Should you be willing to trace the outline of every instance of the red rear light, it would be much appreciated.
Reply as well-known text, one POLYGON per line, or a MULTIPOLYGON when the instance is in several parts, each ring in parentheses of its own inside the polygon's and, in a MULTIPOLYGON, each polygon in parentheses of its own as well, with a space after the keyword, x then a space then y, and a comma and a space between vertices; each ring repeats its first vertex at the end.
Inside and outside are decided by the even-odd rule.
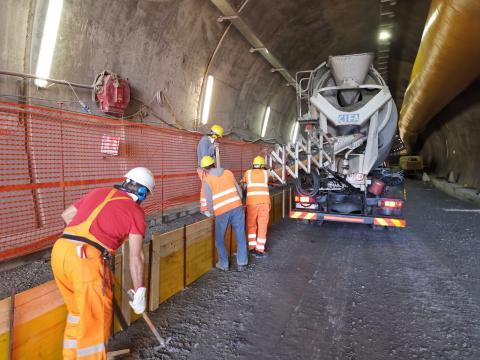
POLYGON ((311 204, 309 203, 314 203, 314 199, 312 197, 306 196, 297 196, 299 195, 295 196, 295 202, 298 203, 306 203, 311 204))
POLYGON ((389 209, 398 208, 402 208, 403 206, 403 201, 399 200, 391 199, 382 199, 384 200, 380 200, 378 206, 384 208, 391 208, 389 209))

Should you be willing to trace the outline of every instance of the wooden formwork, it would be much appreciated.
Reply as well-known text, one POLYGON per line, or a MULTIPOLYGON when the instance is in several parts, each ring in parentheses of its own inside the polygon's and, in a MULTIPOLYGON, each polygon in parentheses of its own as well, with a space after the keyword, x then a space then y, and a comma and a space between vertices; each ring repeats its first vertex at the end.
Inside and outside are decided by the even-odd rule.
POLYGON ((153 234, 151 244, 151 268, 149 306, 150 311, 157 309, 158 305, 184 288, 185 274, 185 263, 184 228, 180 228, 163 234, 153 234))
MULTIPOLYGON (((62 354, 63 335, 67 312, 61 295, 54 281, 49 282, 20 293, 15 296, 14 321, 13 359, 62 359, 62 354)), ((7 359, 9 352, 9 343, 10 331, 9 327, 10 319, 10 297, 0 301, 0 359, 7 359)))
POLYGON ((214 243, 213 236, 213 219, 207 219, 185 227, 186 245, 186 254, 185 256, 186 260, 185 264, 186 284, 187 286, 207 272, 212 268, 212 260, 214 243))

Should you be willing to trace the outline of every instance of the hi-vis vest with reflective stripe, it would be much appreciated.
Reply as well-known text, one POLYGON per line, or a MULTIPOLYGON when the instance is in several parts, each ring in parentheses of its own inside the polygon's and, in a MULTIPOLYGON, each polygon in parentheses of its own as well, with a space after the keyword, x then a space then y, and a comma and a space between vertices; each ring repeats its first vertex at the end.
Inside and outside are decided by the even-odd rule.
MULTIPOLYGON (((211 191, 214 215, 218 216, 242 205, 241 199, 238 192, 235 179, 232 172, 228 170, 225 170, 221 176, 213 176, 208 174, 204 177, 204 181, 211 191)), ((201 193, 201 211, 207 210, 207 201, 204 186, 202 186, 201 193)))
POLYGON ((268 185, 268 180, 269 176, 267 170, 261 169, 249 169, 245 174, 245 178, 247 186, 247 196, 246 205, 251 205, 263 203, 270 203, 270 199, 268 185))

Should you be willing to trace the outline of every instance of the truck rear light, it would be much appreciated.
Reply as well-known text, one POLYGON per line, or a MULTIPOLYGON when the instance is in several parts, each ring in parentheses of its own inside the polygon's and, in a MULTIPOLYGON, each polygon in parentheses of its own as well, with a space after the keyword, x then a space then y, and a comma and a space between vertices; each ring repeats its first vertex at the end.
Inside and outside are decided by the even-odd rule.
POLYGON ((384 200, 380 200, 378 206, 383 208, 387 208, 391 209, 396 208, 402 208, 403 206, 403 201, 394 199, 382 199, 384 200))
POLYGON ((297 196, 299 195, 295 196, 295 202, 298 203, 305 203, 309 204, 314 203, 314 199, 312 197, 306 196, 297 196))

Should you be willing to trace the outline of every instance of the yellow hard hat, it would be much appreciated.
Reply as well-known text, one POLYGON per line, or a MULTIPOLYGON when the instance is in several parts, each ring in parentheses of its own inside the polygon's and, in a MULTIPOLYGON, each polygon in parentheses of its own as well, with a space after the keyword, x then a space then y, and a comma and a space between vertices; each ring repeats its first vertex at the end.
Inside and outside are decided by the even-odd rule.
POLYGON ((207 156, 202 157, 201 162, 201 167, 204 168, 205 168, 215 163, 215 161, 213 157, 207 155, 207 156))
POLYGON ((255 157, 253 161, 253 165, 256 165, 265 166, 265 158, 262 156, 259 156, 255 157))
POLYGON ((211 132, 219 137, 223 137, 224 131, 223 127, 219 125, 213 125, 211 128, 211 132))

